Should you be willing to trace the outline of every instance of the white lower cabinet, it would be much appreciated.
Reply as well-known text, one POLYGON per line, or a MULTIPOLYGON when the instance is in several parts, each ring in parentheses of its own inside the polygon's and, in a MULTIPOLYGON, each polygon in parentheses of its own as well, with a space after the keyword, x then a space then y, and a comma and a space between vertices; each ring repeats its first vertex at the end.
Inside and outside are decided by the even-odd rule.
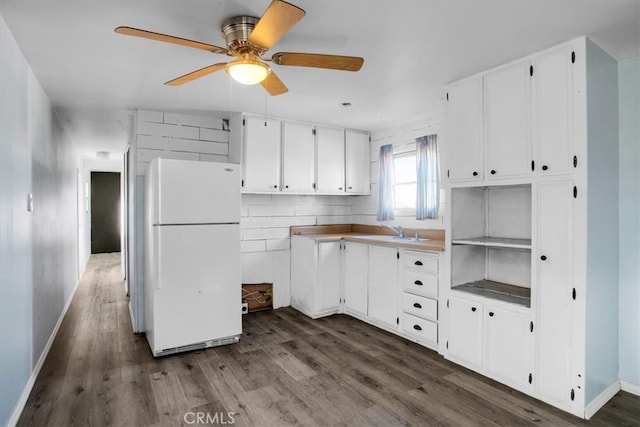
POLYGON ((368 278, 368 317, 373 320, 393 329, 397 328, 398 322, 398 271, 397 267, 398 263, 398 249, 389 247, 369 245, 368 278))
POLYGON ((400 253, 400 294, 401 304, 400 327, 401 332, 421 344, 432 348, 436 347, 438 340, 438 255, 404 249, 400 253))
POLYGON ((482 304, 468 300, 451 297, 448 301, 448 336, 446 346, 446 356, 450 359, 473 369, 479 370, 482 365, 483 345, 482 304))
POLYGON ((532 323, 526 308, 505 308, 504 304, 487 301, 483 302, 450 296, 448 303, 448 335, 445 355, 449 359, 520 390, 528 389, 533 380, 532 364, 533 344, 532 323))
POLYGON ((363 316, 367 316, 368 312, 367 308, 368 298, 368 246, 364 244, 352 242, 342 242, 343 254, 343 278, 343 301, 345 313, 363 316))
POLYGON ((526 388, 533 380, 533 375, 531 371, 532 361, 532 340, 529 315, 500 308, 485 306, 484 315, 485 366, 486 372, 492 377, 508 384, 516 385, 520 388, 526 388))
POLYGON ((330 241, 320 241, 306 237, 292 236, 291 241, 291 305, 298 310, 312 318, 316 318, 339 312, 340 308, 341 257, 340 250, 341 244, 340 240, 330 241))
POLYGON ((437 349, 438 337, 438 275, 439 255, 435 253, 338 240, 329 241, 303 236, 291 236, 291 306, 313 318, 344 312, 376 326, 404 337, 429 348, 437 349))

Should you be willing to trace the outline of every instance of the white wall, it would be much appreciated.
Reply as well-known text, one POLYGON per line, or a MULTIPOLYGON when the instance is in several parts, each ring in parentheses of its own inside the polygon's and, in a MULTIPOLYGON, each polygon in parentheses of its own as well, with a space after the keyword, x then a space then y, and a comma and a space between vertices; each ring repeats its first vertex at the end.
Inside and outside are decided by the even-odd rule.
MULTIPOLYGON (((441 115, 434 115, 399 125, 390 129, 375 132, 371 134, 371 196, 355 196, 353 203, 353 223, 372 225, 379 225, 383 223, 376 221, 376 215, 378 195, 378 175, 379 171, 378 162, 379 150, 382 145, 390 144, 394 145, 394 152, 408 148, 412 143, 415 150, 415 139, 421 136, 439 134, 441 123, 441 115)), ((444 191, 441 191, 440 219, 434 220, 415 220, 415 213, 401 213, 395 215, 395 219, 384 223, 394 226, 400 225, 404 227, 419 228, 444 229, 444 214, 446 210, 446 201, 444 197, 444 191)), ((438 144, 445 143, 439 135, 438 144)))
POLYGON ((622 381, 635 386, 636 393, 640 388, 640 182, 640 55, 618 62, 619 103, 619 252, 619 376, 622 381))
POLYGON ((0 425, 16 421, 11 418, 19 415, 56 329, 77 285, 77 220, 76 187, 77 171, 80 164, 76 150, 64 133, 60 124, 53 114, 51 104, 35 77, 0 15, 0 190, 0 215, 2 219, 0 235, 0 425), (27 212, 27 196, 33 194, 33 212, 27 212))
POLYGON ((586 328, 586 344, 585 401, 587 405, 618 380, 618 270, 618 183, 618 130, 619 126, 618 103, 617 62, 594 43, 587 39, 587 88, 586 93, 588 100, 587 117, 588 153, 587 239, 586 328))

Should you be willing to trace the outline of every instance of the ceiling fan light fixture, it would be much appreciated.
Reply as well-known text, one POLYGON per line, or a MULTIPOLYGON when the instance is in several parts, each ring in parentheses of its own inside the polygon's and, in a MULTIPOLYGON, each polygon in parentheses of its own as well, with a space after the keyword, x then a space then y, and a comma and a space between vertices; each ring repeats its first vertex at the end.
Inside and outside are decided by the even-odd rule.
POLYGON ((267 77, 271 70, 268 65, 256 60, 244 59, 231 62, 226 69, 227 73, 235 80, 240 83, 246 85, 252 85, 260 83, 267 77))

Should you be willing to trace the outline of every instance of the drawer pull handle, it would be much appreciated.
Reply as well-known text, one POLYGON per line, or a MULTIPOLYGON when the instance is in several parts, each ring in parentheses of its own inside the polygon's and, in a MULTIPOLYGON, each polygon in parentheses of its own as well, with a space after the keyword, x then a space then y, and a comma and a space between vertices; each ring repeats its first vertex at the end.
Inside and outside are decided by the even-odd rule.
POLYGON ((422 266, 423 264, 422 262, 418 260, 419 261, 416 261, 415 260, 414 265, 418 266, 422 266))
POLYGON ((474 313, 477 309, 476 307, 472 307, 471 309, 474 313))
POLYGON ((422 329, 422 327, 421 326, 416 324, 417 325, 413 325, 413 328, 416 330, 421 331, 422 329))
POLYGON ((414 284, 420 286, 424 285, 423 284, 420 280, 416 280, 415 282, 414 280, 414 284))
POLYGON ((494 316, 494 312, 489 312, 489 316, 492 317, 494 316))
POLYGON ((420 303, 414 303, 413 306, 415 308, 421 309, 422 307, 420 303))

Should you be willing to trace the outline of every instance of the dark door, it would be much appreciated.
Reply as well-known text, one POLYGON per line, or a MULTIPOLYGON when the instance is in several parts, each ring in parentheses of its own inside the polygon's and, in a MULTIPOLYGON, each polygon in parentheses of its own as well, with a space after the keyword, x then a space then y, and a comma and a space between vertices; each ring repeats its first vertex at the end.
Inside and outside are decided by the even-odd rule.
POLYGON ((121 248, 120 203, 120 173, 108 172, 91 172, 91 254, 101 253, 120 252, 121 248))

